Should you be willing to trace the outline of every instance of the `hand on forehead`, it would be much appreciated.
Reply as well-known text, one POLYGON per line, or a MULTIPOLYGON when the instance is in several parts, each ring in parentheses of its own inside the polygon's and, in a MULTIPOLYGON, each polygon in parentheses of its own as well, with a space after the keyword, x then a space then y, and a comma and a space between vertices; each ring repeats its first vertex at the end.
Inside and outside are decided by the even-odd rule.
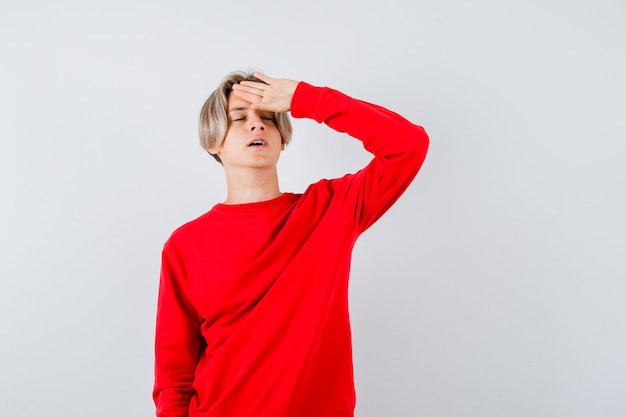
POLYGON ((297 81, 285 79, 275 79, 260 73, 253 74, 263 82, 249 81, 242 81, 238 84, 233 85, 232 94, 250 103, 253 109, 269 111, 280 113, 289 111, 292 98, 298 83, 297 81))

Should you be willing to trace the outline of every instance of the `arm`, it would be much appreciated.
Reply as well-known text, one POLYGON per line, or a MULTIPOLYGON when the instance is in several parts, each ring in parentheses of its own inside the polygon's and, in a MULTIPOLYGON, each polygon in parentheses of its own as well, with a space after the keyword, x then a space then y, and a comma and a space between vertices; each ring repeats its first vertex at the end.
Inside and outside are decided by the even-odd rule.
POLYGON ((335 181, 333 185, 335 194, 344 194, 346 204, 357 204, 354 208, 358 221, 358 231, 362 232, 374 223, 396 201, 409 185, 419 170, 425 158, 429 142, 428 136, 422 127, 415 125, 399 115, 382 107, 351 98, 340 92, 329 88, 319 88, 302 82, 298 85, 291 104, 291 115, 296 118, 307 117, 327 125, 335 130, 346 133, 362 141, 363 147, 375 156, 368 165, 357 173, 335 181))
POLYGON ((291 111, 292 116, 296 118, 310 118, 327 125, 337 131, 346 133, 362 141, 365 148, 374 155, 374 159, 363 169, 353 176, 348 176, 332 183, 335 193, 344 195, 344 201, 354 202, 356 206, 354 211, 358 220, 358 231, 362 232, 370 226, 396 201, 409 185, 419 170, 425 158, 429 142, 428 136, 422 127, 413 124, 401 116, 380 106, 351 98, 340 92, 329 88, 315 87, 306 83, 283 79, 276 79, 258 73, 254 74, 265 83, 245 81, 233 87, 233 93, 250 102, 255 109, 279 112, 291 111))
POLYGON ((161 417, 188 417, 189 403, 195 392, 192 386, 202 343, 202 338, 197 317, 193 308, 187 300, 181 287, 180 277, 184 275, 184 270, 178 266, 182 264, 166 243, 163 254, 158 300, 155 345, 155 382, 153 396, 156 407, 156 416, 161 417))

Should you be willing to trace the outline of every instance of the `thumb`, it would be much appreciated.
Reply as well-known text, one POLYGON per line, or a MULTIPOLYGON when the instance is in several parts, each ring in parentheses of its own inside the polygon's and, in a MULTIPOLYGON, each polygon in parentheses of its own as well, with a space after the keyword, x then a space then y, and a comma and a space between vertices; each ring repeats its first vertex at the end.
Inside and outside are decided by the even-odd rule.
POLYGON ((284 107, 277 103, 273 102, 257 102, 251 104, 251 108, 255 110, 264 111, 269 111, 277 113, 282 113, 288 111, 289 111, 289 109, 285 109, 284 107))

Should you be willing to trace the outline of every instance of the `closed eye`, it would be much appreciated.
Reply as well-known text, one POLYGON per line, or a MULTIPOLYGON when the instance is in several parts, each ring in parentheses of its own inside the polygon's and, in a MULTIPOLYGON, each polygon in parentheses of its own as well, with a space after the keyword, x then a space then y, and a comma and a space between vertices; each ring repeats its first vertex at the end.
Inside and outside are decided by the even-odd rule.
POLYGON ((274 121, 274 114, 269 112, 263 112, 265 113, 261 113, 260 115, 263 120, 274 121))
MULTIPOLYGON (((246 115, 237 115, 239 116, 231 117, 231 121, 234 122, 244 121, 248 118, 247 117, 246 115)), ((270 122, 274 123, 275 122, 274 118, 272 114, 268 115, 261 115, 260 119, 270 122)))

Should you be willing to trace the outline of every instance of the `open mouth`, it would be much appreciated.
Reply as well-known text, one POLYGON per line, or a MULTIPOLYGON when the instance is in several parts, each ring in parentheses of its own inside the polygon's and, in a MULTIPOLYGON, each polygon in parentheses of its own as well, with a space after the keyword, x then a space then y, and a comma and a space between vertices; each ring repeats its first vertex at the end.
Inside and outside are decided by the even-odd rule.
POLYGON ((247 146, 265 146, 266 144, 265 140, 261 139, 258 139, 253 141, 247 146))

